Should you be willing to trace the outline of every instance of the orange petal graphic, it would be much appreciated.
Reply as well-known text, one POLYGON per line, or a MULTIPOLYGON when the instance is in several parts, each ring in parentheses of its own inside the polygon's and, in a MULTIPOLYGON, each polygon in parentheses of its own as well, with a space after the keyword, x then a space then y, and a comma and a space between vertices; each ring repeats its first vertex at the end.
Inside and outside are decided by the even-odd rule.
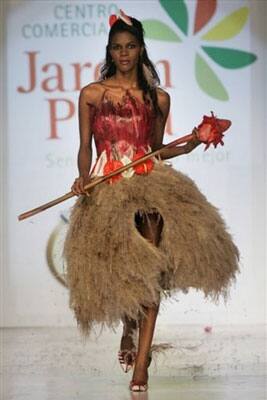
POLYGON ((194 35, 198 32, 207 24, 214 14, 216 10, 217 2, 217 0, 198 0, 197 2, 195 18, 194 35))

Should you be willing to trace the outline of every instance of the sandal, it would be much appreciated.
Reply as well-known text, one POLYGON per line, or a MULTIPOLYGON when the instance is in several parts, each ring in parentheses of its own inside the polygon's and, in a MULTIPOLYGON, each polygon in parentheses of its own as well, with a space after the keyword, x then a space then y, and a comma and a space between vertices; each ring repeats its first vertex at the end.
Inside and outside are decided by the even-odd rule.
POLYGON ((140 382, 132 380, 129 385, 129 389, 134 392, 146 392, 148 388, 148 383, 146 382, 140 382))
POLYGON ((124 372, 126 373, 133 367, 136 357, 136 351, 132 350, 120 350, 118 353, 118 359, 121 367, 124 372))

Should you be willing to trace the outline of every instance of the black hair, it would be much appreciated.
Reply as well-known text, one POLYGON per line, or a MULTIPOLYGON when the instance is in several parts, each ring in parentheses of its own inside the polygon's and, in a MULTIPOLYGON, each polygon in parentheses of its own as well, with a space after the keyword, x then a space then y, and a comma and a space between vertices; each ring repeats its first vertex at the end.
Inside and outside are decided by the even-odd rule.
POLYGON ((154 112, 162 116, 162 112, 158 104, 156 88, 160 83, 160 79, 156 70, 153 64, 149 58, 147 53, 146 46, 144 40, 144 30, 141 22, 136 19, 132 17, 129 17, 133 25, 126 24, 123 20, 119 18, 112 26, 110 30, 108 39, 108 43, 106 47, 106 55, 105 62, 100 71, 101 75, 100 79, 104 80, 114 75, 116 71, 116 67, 112 60, 110 53, 111 42, 114 35, 119 32, 128 32, 132 34, 137 40, 139 44, 143 47, 143 51, 140 57, 138 62, 137 73, 138 85, 143 92, 143 100, 146 101, 149 95, 152 102, 154 112), (153 81, 153 85, 149 84, 144 73, 143 64, 146 66, 153 81))

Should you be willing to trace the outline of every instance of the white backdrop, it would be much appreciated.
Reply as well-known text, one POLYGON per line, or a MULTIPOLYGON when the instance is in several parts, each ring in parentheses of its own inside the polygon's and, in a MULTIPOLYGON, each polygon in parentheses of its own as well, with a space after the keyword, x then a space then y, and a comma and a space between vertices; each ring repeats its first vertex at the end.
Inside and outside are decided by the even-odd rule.
POLYGON ((159 38, 146 38, 149 55, 156 64, 162 80, 162 86, 170 93, 172 101, 170 122, 165 137, 166 142, 191 131, 201 120, 203 115, 213 110, 218 116, 231 119, 234 124, 225 139, 225 146, 203 152, 204 146, 189 155, 173 159, 173 165, 193 178, 210 201, 219 208, 241 253, 241 273, 231 291, 231 297, 226 306, 222 301, 219 306, 204 300, 202 293, 191 290, 188 295, 180 294, 172 301, 163 305, 158 322, 163 324, 192 323, 215 324, 223 323, 238 324, 263 323, 265 318, 266 220, 265 208, 266 184, 265 180, 266 162, 266 35, 264 29, 267 8, 263 1, 219 0, 213 16, 197 35, 193 35, 196 1, 184 1, 188 16, 188 35, 172 20, 159 1, 137 1, 24 1, 5 2, 4 71, 5 118, 0 161, 6 165, 1 172, 1 186, 8 182, 3 194, 1 225, 2 233, 2 326, 19 326, 74 325, 75 321, 68 307, 68 292, 51 271, 54 264, 59 265, 60 238, 65 225, 64 218, 73 202, 69 201, 19 223, 17 215, 69 191, 72 182, 77 173, 76 161, 79 142, 77 112, 77 101, 80 87, 96 79, 98 65, 104 58, 108 27, 108 16, 122 6, 126 13, 142 20, 153 19, 165 24, 169 32, 163 41, 163 30, 159 30, 159 38), (238 49, 255 54, 257 58, 254 62, 241 68, 226 68, 213 60, 201 49, 202 45, 238 49), (201 84, 197 82, 195 70, 197 52, 218 77, 228 94, 223 100, 206 70, 201 84), (244 13, 224 27, 225 37, 206 40, 202 37, 218 23, 244 6, 244 13), (182 41, 172 41, 174 36, 182 41), (243 15, 248 11, 248 20, 243 15))

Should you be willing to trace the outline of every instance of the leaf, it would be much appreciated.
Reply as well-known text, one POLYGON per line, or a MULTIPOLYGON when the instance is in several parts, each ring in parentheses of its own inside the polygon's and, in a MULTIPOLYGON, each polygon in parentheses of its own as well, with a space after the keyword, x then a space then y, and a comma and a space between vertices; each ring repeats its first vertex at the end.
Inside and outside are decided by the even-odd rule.
POLYGON ((195 34, 201 30, 210 20, 214 14, 216 10, 217 0, 198 0, 197 2, 195 18, 194 30, 194 34, 195 34))
POLYGON ((215 62, 223 67, 230 69, 236 69, 244 67, 254 62, 258 58, 255 54, 240 50, 225 48, 214 47, 202 46, 203 50, 207 53, 209 57, 215 61, 215 62))
POLYGON ((186 36, 188 33, 188 13, 186 5, 183 0, 161 0, 159 1, 161 5, 165 10, 169 16, 180 29, 186 36))
POLYGON ((248 17, 249 11, 248 7, 243 7, 234 12, 223 19, 203 36, 202 35, 202 39, 209 41, 213 41, 226 40, 231 38, 235 36, 240 32, 247 21, 248 17))
POLYGON ((177 34, 167 25, 161 21, 152 19, 147 19, 149 20, 143 20, 142 22, 145 32, 145 34, 146 38, 165 41, 176 42, 181 42, 181 40, 177 34))
POLYGON ((206 93, 212 97, 219 100, 226 101, 229 99, 228 93, 223 85, 219 79, 203 58, 198 54, 196 54, 195 69, 196 79, 201 89, 206 93))

